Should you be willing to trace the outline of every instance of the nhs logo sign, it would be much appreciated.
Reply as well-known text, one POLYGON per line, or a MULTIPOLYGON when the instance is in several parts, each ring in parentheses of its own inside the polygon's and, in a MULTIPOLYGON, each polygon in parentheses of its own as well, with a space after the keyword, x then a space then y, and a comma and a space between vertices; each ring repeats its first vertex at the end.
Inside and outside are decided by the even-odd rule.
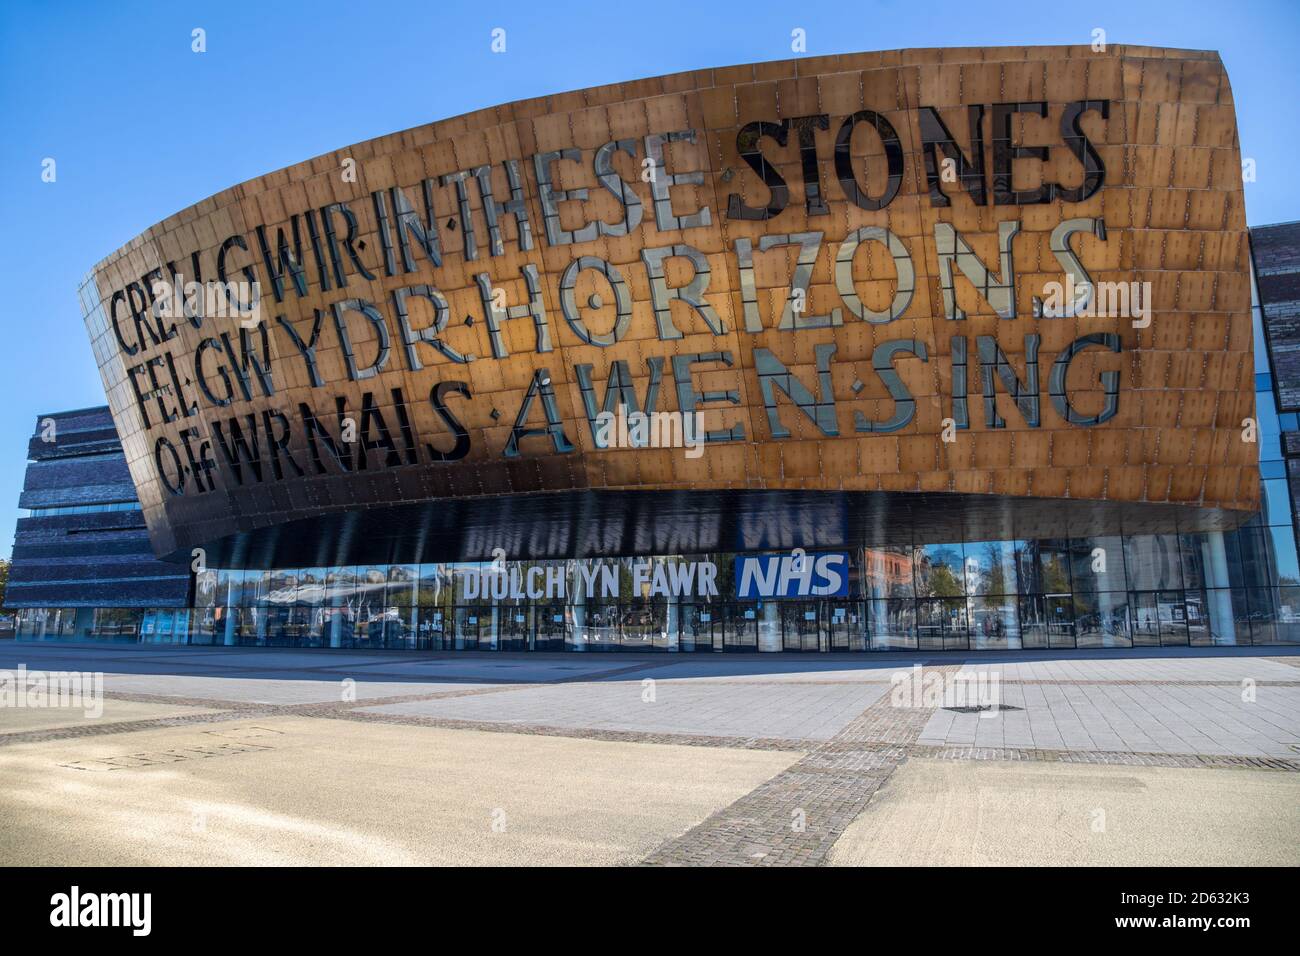
POLYGON ((740 599, 753 598, 841 597, 848 595, 849 555, 845 552, 805 553, 797 549, 793 553, 773 554, 738 557, 735 563, 736 595, 740 599))

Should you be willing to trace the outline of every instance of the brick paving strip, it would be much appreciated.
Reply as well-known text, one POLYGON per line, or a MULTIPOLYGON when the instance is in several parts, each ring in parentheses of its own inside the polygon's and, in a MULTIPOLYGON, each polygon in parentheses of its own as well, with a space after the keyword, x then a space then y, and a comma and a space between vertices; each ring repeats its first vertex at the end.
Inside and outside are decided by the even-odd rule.
MULTIPOLYGON (((1300 772, 1300 759, 1264 757, 922 745, 916 742, 937 707, 896 707, 887 693, 830 739, 780 773, 678 837, 664 843, 642 861, 644 865, 708 865, 759 866, 822 865, 833 846, 897 768, 910 757, 952 760, 1002 760, 1224 769, 1261 769, 1300 772)), ((1236 682, 1175 681, 1071 682, 1064 683, 1105 683, 1237 686, 1236 682)), ((961 668, 961 664, 926 667, 925 676, 935 669, 947 680, 961 668)))
MULTIPOLYGON (((896 707, 889 694, 883 695, 825 743, 814 748, 794 764, 691 829, 657 848, 642 863, 649 865, 821 865, 834 844, 907 755, 907 748, 918 739, 936 707, 896 707)), ((946 680, 960 669, 960 664, 925 667, 923 681, 937 670, 946 680)))
POLYGON ((1081 751, 1026 748, 1000 748, 963 745, 917 745, 908 747, 908 756, 926 759, 1020 761, 1163 767, 1193 769, 1261 769, 1300 772, 1300 759, 1294 758, 1182 753, 1167 753, 1120 751, 1081 751))

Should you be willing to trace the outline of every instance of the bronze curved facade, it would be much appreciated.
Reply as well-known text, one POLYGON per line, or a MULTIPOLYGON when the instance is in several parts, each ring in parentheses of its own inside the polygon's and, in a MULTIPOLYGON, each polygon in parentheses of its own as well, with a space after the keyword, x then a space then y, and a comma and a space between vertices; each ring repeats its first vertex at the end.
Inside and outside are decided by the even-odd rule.
POLYGON ((1227 76, 1214 53, 1116 46, 898 51, 823 57, 705 70, 515 102, 358 144, 228 189, 160 223, 94 267, 80 293, 88 328, 156 553, 180 559, 202 546, 213 564, 244 567, 485 558, 498 546, 515 556, 640 553, 888 542, 892 528, 1028 537, 1088 526, 1089 533, 1232 528, 1258 506, 1248 253, 1235 116, 1227 76), (679 448, 605 426, 620 406, 645 412, 698 414, 699 445, 679 448))

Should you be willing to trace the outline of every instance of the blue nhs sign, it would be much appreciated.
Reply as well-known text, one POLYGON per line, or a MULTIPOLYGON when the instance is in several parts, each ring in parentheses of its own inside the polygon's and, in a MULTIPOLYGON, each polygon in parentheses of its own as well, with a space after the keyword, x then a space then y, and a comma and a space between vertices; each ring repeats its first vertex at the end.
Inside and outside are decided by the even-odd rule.
POLYGON ((736 596, 741 599, 752 598, 844 597, 848 595, 849 555, 845 552, 807 553, 790 553, 741 556, 736 559, 735 566, 736 596))

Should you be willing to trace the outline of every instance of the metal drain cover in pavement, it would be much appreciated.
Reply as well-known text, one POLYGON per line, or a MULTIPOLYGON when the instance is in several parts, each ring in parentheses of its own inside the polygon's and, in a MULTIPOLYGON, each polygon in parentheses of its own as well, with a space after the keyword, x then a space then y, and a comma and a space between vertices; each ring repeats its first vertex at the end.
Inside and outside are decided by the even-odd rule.
POLYGON ((1011 705, 1001 704, 991 704, 989 705, 979 705, 947 707, 941 708, 944 710, 957 713, 967 714, 988 712, 1015 711, 1024 710, 1022 708, 1011 705))

